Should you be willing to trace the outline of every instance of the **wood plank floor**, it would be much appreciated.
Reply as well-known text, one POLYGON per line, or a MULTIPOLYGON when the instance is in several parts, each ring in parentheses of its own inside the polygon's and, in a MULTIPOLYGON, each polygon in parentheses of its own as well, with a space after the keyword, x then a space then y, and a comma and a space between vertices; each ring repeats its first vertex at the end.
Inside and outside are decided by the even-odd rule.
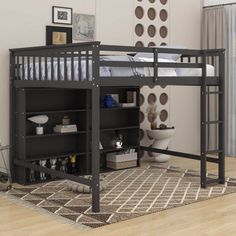
MULTIPOLYGON (((11 236, 15 235, 26 236, 45 236, 50 235, 65 236, 63 235, 72 236, 76 235, 91 236, 99 235, 106 236, 126 235, 129 236, 138 235, 143 236, 147 235, 180 236, 209 235, 217 235, 226 236, 236 235, 236 226, 235 222, 236 216, 236 194, 232 194, 206 201, 201 202, 141 217, 100 228, 91 230, 81 229, 73 225, 65 223, 55 218, 24 206, 19 203, 14 202, 10 199, 0 197, 0 236, 11 236)), ((199 170, 199 162, 188 160, 184 160, 180 158, 173 158, 169 164, 180 166, 186 168, 199 170)), ((227 158, 226 164, 227 176, 236 177, 236 158, 227 158)), ((211 172, 216 172, 218 167, 214 164, 209 164, 208 169, 211 172)))

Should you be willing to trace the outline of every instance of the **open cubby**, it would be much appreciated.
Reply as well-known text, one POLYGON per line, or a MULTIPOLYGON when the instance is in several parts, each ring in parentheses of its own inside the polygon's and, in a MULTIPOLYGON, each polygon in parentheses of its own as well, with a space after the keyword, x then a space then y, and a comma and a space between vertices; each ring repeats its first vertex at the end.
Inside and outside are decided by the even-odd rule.
MULTIPOLYGON (((72 89, 28 88, 17 90, 16 99, 16 138, 16 142, 18 142, 16 153, 21 153, 15 158, 24 160, 30 163, 35 163, 40 166, 43 160, 47 162, 46 167, 50 168, 50 163, 55 158, 59 164, 64 160, 68 160, 68 166, 70 166, 69 156, 76 155, 76 161, 75 166, 76 170, 74 174, 81 175, 91 174, 91 101, 91 91, 83 89, 72 89), (71 124, 77 124, 77 132, 65 133, 54 133, 53 128, 57 125, 62 124, 62 120, 64 116, 68 116, 71 124), (36 128, 37 125, 28 120, 29 117, 37 115, 47 115, 49 119, 47 123, 43 126, 45 132, 41 135, 36 135, 36 128)), ((109 87, 100 89, 100 140, 103 147, 100 156, 100 171, 109 171, 106 167, 106 154, 110 152, 124 151, 131 148, 139 152, 139 88, 130 87, 109 87), (119 102, 126 103, 127 99, 126 95, 127 91, 136 91, 136 104, 132 107, 122 107, 118 106, 107 108, 103 107, 103 99, 106 94, 119 94, 119 102), (117 149, 114 143, 120 133, 123 138, 123 145, 122 149, 117 149)), ((18 183, 25 184, 30 182, 30 170, 16 166, 14 168, 14 178, 18 183)), ((35 172, 36 179, 40 182, 40 173, 35 172)), ((46 175, 47 179, 52 179, 52 176, 46 175)), ((67 171, 71 172, 68 167, 67 171)))

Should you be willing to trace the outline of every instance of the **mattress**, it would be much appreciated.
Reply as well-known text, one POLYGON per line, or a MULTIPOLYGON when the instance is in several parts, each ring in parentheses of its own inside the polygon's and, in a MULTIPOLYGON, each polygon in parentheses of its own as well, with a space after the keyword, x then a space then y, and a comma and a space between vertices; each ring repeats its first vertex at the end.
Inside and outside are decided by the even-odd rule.
MULTIPOLYGON (((52 63, 51 59, 47 59, 47 77, 46 75, 45 62, 41 62, 41 79, 44 80, 52 80, 56 81, 58 80, 63 81, 65 78, 65 68, 67 72, 66 75, 68 81, 72 80, 72 76, 74 72, 74 81, 92 80, 92 64, 91 60, 86 61, 85 59, 77 60, 73 60, 73 72, 72 69, 72 61, 68 57, 66 64, 65 63, 64 58, 61 58, 59 63, 56 57, 52 63), (79 66, 81 71, 79 75, 79 73, 79 66), (87 62, 88 64, 88 72, 87 69, 87 62), (58 75, 59 71, 61 73, 58 75)), ((154 76, 154 71, 152 67, 100 67, 100 76, 103 77, 139 77, 154 76)), ((202 76, 202 68, 158 68, 158 76, 164 77, 172 76, 170 77, 181 76, 202 76)), ((128 56, 104 56, 100 57, 100 61, 116 61, 139 62, 153 62, 153 58, 136 57, 128 56)), ((29 63, 29 68, 26 64, 20 68, 20 78, 23 78, 25 80, 34 80, 34 75, 33 77, 34 72, 33 63, 29 63)), ((215 72, 215 68, 211 65, 207 65, 207 76, 214 76, 215 72)), ((39 80, 40 74, 39 70, 40 65, 37 61, 35 64, 35 80, 39 80)), ((176 61, 165 59, 159 58, 157 62, 165 62, 172 63, 176 61)))

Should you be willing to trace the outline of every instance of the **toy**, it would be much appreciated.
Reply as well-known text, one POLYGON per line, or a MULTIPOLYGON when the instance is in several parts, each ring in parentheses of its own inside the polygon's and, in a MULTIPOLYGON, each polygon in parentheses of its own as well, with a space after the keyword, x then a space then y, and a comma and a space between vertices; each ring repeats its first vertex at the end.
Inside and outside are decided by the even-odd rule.
MULTIPOLYGON (((46 176, 44 172, 40 172, 40 180, 43 180, 41 181, 46 180, 46 176)), ((46 162, 46 160, 43 160, 39 161, 40 166, 42 167, 46 167, 47 160, 46 162)))

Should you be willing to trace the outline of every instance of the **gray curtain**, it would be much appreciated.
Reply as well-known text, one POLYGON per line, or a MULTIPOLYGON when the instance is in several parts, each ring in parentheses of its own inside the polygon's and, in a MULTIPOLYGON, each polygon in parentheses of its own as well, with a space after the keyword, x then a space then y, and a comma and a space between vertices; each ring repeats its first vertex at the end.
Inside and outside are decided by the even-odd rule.
POLYGON ((227 61, 226 70, 228 74, 227 89, 226 99, 227 101, 227 141, 226 146, 227 154, 230 156, 236 156, 236 5, 234 4, 232 5, 228 5, 224 7, 225 11, 227 28, 227 43, 226 41, 227 55, 226 53, 227 61))
MULTIPOLYGON (((208 8, 204 8, 203 13, 202 44, 202 48, 204 49, 227 48, 227 29, 226 16, 224 7, 212 7, 208 8)), ((214 150, 218 149, 218 129, 217 125, 210 125, 208 128, 208 150, 214 150)), ((217 95, 209 95, 208 98, 208 102, 207 104, 209 108, 208 111, 208 119, 212 121, 218 120, 218 116, 217 103, 218 98, 217 95)), ((217 72, 218 72, 218 61, 214 61, 214 65, 217 72)), ((217 90, 216 86, 215 88, 210 88, 211 91, 217 90)), ((210 60, 208 63, 213 64, 210 60)), ((226 76, 226 82, 227 80, 227 74, 226 76)), ((226 84, 226 88, 228 87, 226 84)), ((227 111, 226 112, 227 117, 227 111)), ((226 121, 227 124, 227 118, 226 121)), ((227 134, 226 137, 227 140, 227 134)))
MULTIPOLYGON (((226 85, 226 105, 225 103, 226 111, 226 141, 225 145, 226 149, 226 155, 231 156, 236 156, 236 4, 231 4, 233 5, 228 5, 219 7, 205 8, 203 14, 203 27, 202 44, 203 48, 226 48, 226 75, 225 79, 226 85)), ((210 144, 212 144, 212 141, 216 135, 216 130, 210 132, 210 144)), ((215 110, 210 109, 211 115, 218 112, 215 110)), ((211 100, 209 105, 216 104, 216 101, 211 100)))

